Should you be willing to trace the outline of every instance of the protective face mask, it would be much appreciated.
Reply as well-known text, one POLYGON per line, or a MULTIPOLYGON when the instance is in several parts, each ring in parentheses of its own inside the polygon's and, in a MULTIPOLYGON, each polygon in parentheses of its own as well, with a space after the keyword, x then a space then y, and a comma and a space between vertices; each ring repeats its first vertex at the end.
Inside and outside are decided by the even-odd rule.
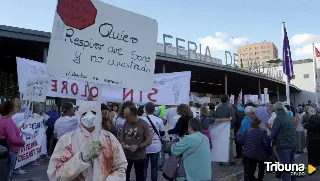
POLYGON ((94 126, 94 122, 96 119, 96 115, 95 115, 90 111, 88 111, 85 115, 85 116, 81 118, 81 122, 84 126, 88 128, 92 128, 94 126))

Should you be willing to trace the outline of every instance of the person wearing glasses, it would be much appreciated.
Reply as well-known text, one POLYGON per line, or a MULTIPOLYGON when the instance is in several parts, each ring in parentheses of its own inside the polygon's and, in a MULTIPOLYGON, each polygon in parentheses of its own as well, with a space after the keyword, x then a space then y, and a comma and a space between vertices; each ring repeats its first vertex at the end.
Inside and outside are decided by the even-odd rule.
POLYGON ((127 166, 127 161, 120 143, 115 136, 111 133, 102 129, 99 130, 99 137, 98 141, 92 139, 95 132, 96 110, 98 102, 90 101, 86 101, 79 106, 78 115, 79 124, 76 130, 65 134, 59 139, 53 154, 50 160, 47 172, 50 181, 65 180, 93 180, 93 160, 97 158, 98 164, 98 174, 96 175, 97 181, 102 181, 125 180, 126 175, 125 173, 127 166))
POLYGON ((138 109, 134 106, 125 106, 132 104, 129 100, 123 104, 123 115, 126 121, 123 126, 120 136, 120 142, 124 151, 128 164, 126 172, 126 181, 130 181, 130 175, 132 167, 134 166, 135 173, 136 177, 136 181, 144 181, 144 167, 146 155, 146 147, 152 144, 152 136, 149 125, 146 121, 142 119, 137 115, 138 109))

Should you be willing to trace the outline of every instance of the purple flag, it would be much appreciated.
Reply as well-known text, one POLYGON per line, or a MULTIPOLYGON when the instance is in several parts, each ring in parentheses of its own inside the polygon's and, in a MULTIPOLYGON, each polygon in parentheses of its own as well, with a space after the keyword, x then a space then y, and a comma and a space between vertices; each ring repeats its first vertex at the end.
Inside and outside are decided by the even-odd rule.
POLYGON ((287 34, 287 33, 284 23, 283 25, 283 73, 288 76, 288 80, 290 83, 290 81, 293 77, 293 68, 291 54, 290 48, 289 41, 287 34))

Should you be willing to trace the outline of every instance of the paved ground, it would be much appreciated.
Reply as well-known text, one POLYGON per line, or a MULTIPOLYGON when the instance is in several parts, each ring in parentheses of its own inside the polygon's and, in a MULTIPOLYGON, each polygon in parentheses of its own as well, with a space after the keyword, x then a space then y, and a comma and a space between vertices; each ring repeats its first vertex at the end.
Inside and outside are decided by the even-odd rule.
MULTIPOLYGON (((233 180, 235 179, 229 176, 234 174, 241 173, 243 171, 243 167, 241 164, 241 160, 237 160, 238 164, 234 166, 220 166, 216 163, 212 161, 212 173, 213 177, 212 181, 226 181, 233 180)), ((48 181, 48 179, 46 173, 48 160, 47 160, 40 166, 27 166, 23 168, 27 171, 27 175, 14 175, 14 177, 13 181, 48 181)), ((298 178, 299 181, 319 181, 320 179, 320 167, 318 172, 317 170, 313 175, 310 176, 306 174, 306 176, 298 178)), ((307 153, 305 153, 300 155, 296 155, 296 163, 302 163, 306 165, 307 167, 307 153)), ((276 179, 274 174, 267 174, 264 179, 264 181, 281 181, 278 179, 276 179)), ((165 180, 162 176, 162 172, 159 171, 159 181, 165 181, 165 180)), ((134 170, 133 170, 131 174, 132 181, 135 181, 134 170)), ((150 181, 150 171, 149 171, 147 180, 150 181)), ((240 174, 238 175, 243 178, 244 177, 240 174)))
MULTIPOLYGON (((14 175, 13 181, 48 181, 48 179, 46 174, 47 166, 47 162, 49 161, 45 161, 43 165, 37 166, 27 166, 23 168, 27 171, 27 174, 23 175, 14 175)), ((238 172, 242 170, 242 165, 240 164, 240 160, 238 160, 239 164, 234 166, 220 166, 216 163, 212 162, 213 177, 212 181, 216 181, 231 174, 238 172)), ((162 172, 159 172, 159 181, 165 181, 165 180, 162 176, 162 172)), ((131 177, 133 181, 135 181, 134 172, 132 171, 131 177)), ((151 180, 149 176, 147 181, 151 180)), ((147 175, 150 176, 150 173, 147 175)))
MULTIPOLYGON (((42 165, 38 166, 25 166, 23 169, 27 171, 27 174, 23 175, 14 175, 13 180, 11 181, 48 181, 48 178, 46 173, 48 161, 47 159, 42 165)), ((239 163, 238 164, 233 166, 219 166, 218 163, 212 162, 212 174, 213 178, 212 181, 217 181, 228 180, 230 179, 224 179, 230 175, 240 173, 243 169, 240 158, 239 160, 235 160, 239 163)), ((162 172, 159 171, 158 177, 158 181, 165 181, 165 180, 162 176, 162 172)), ((131 181, 135 181, 134 169, 133 171, 132 169, 131 176, 131 181)), ((150 181, 150 170, 149 168, 148 174, 147 181, 150 181)), ((234 155, 235 153, 235 145, 233 146, 234 150, 234 155)))

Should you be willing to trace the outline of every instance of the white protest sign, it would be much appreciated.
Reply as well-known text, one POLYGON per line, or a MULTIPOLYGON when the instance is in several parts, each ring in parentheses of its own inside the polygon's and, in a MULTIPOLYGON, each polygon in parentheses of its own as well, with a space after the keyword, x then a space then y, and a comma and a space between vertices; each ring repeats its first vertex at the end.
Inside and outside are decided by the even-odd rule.
POLYGON ((158 25, 156 20, 125 10, 116 7, 97 0, 89 0, 75 1, 59 0, 54 20, 47 61, 47 71, 49 75, 77 80, 96 83, 116 87, 120 87, 146 91, 150 91, 152 87, 152 78, 154 73, 157 45, 157 37, 158 25))
POLYGON ((48 86, 50 81, 50 77, 40 77, 36 78, 29 78, 25 85, 25 89, 23 95, 23 100, 39 102, 45 102, 47 94, 48 94, 48 86))
MULTIPOLYGON (((191 76, 191 72, 176 72, 172 73, 153 74, 153 83, 152 90, 148 91, 138 91, 138 90, 122 88, 106 86, 102 86, 102 97, 103 101, 114 102, 132 101, 136 103, 143 103, 152 102, 159 105, 170 105, 189 104, 190 82, 191 76)), ((89 94, 88 89, 95 100, 97 100, 98 90, 98 85, 93 83, 89 83, 89 90, 86 82, 50 76, 50 83, 49 83, 47 96, 54 97, 67 98, 81 100, 86 100, 89 94)), ((25 92, 25 84, 30 78, 41 77, 47 77, 49 76, 46 71, 46 64, 22 58, 17 57, 17 68, 19 87, 19 92, 25 92)))
POLYGON ((222 123, 215 123, 211 125, 209 127, 211 139, 213 147, 211 150, 211 161, 220 162, 229 162, 230 139, 230 130, 231 122, 224 122, 222 123))
POLYGON ((44 138, 45 130, 43 122, 43 117, 34 118, 30 117, 25 121, 25 128, 27 128, 27 127, 32 129, 34 134, 31 136, 23 136, 24 142, 25 140, 25 145, 21 148, 17 158, 15 168, 19 168, 39 158, 41 154, 41 147, 43 146, 42 142, 44 138))

